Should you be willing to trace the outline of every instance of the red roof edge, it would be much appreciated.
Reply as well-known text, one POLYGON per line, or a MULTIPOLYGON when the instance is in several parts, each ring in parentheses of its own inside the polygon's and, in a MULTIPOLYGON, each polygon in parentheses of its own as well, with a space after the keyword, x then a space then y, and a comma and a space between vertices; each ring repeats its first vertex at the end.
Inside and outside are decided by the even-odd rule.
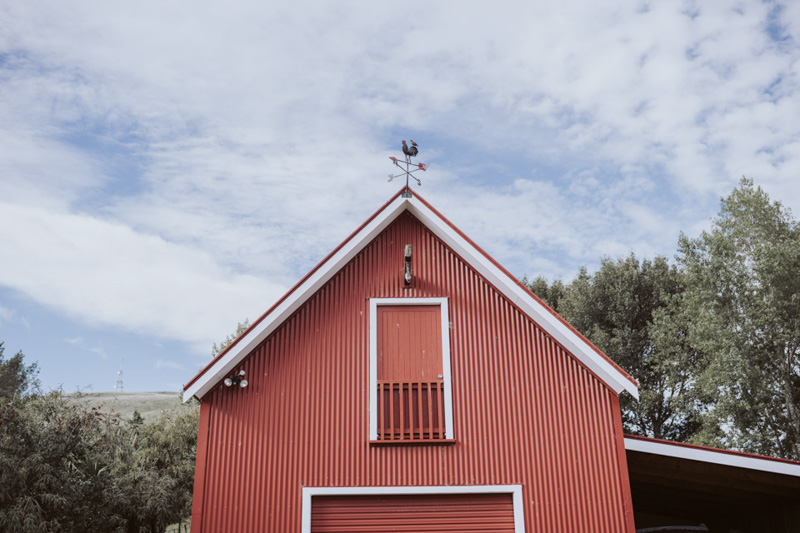
POLYGON ((254 328, 260 323, 276 308, 283 302, 299 287, 367 225, 402 194, 406 187, 404 186, 395 194, 324 258, 302 278, 289 290, 243 332, 229 345, 222 351, 187 383, 184 385, 183 390, 185 391, 200 378, 220 359, 254 328))
MULTIPOLYGON (((589 346, 616 370, 638 388, 638 382, 555 311, 479 246, 414 190, 408 187, 408 191, 418 200, 486 258, 490 262, 550 313, 589 346)), ((406 190, 405 185, 366 220, 290 289, 228 346, 221 352, 183 387, 184 392, 206 373, 219 360, 287 298, 367 225, 373 220, 393 202, 406 190)))
POLYGON ((724 449, 707 446, 699 445, 640 436, 625 434, 623 438, 629 439, 675 446, 689 449, 693 449, 735 456, 765 460, 800 466, 800 461, 776 457, 724 449))
POLYGON ((619 372, 638 387, 639 383, 614 361, 576 329, 533 292, 524 284, 501 265, 478 245, 416 192, 412 191, 412 194, 422 203, 439 217, 464 239, 468 242, 496 267, 506 275, 548 311, 558 320, 575 334, 598 354, 608 362, 619 372))

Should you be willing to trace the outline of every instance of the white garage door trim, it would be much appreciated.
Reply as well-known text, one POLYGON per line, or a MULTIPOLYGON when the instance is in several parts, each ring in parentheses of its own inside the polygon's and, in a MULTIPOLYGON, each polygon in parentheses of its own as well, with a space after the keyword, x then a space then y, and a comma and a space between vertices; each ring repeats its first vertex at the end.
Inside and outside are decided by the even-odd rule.
POLYGON ((481 486, 419 486, 397 487, 306 487, 302 488, 302 510, 301 533, 311 533, 311 508, 313 496, 358 496, 381 495, 416 495, 439 494, 474 494, 507 493, 512 495, 515 533, 524 533, 524 521, 522 499, 522 485, 485 485, 481 486))

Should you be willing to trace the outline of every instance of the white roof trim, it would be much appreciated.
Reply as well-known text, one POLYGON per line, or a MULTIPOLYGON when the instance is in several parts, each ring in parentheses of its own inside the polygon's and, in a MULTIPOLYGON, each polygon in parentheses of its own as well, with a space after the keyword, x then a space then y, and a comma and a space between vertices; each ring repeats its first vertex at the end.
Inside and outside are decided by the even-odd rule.
POLYGON ((626 376, 600 355, 583 339, 564 324, 476 248, 416 197, 406 198, 399 196, 385 207, 368 223, 274 309, 251 329, 244 337, 209 368, 183 392, 184 402, 194 396, 201 398, 234 369, 239 362, 265 339, 308 299, 405 210, 407 209, 516 305, 526 313, 560 344, 574 355, 617 393, 626 390, 638 399, 638 388, 626 376))
POLYGON ((424 223, 443 241, 462 257, 510 300, 532 318, 550 335, 618 393, 626 390, 638 399, 638 387, 607 360, 601 356, 583 339, 558 319, 553 314, 513 280, 450 226, 442 223, 440 217, 429 209, 421 202, 414 202, 409 210, 424 223))
POLYGON ((718 451, 686 445, 674 444, 664 442, 625 437, 624 442, 626 451, 627 450, 703 462, 780 474, 800 477, 800 465, 761 457, 736 453, 729 453, 723 450, 718 451))
POLYGON ((217 382, 225 377, 250 351, 254 349, 265 339, 310 297, 328 281, 404 210, 409 199, 398 197, 348 241, 301 285, 294 290, 283 302, 253 327, 246 335, 184 392, 184 402, 195 396, 202 398, 217 382))

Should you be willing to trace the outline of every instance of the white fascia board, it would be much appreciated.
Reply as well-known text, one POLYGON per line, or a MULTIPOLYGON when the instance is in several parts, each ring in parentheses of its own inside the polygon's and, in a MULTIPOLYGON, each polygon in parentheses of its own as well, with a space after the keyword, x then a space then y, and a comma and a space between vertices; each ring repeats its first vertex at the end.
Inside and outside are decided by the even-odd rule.
POLYGON ((638 389, 635 384, 600 355, 595 350, 518 285, 504 272, 491 262, 488 258, 448 225, 440 223, 442 219, 420 202, 412 199, 409 210, 432 230, 438 237, 466 260, 474 268, 507 297, 513 303, 526 313, 567 350, 573 354, 585 365, 618 394, 624 390, 639 399, 638 389))
POLYGON ((420 495, 453 494, 485 494, 510 493, 512 497, 515 533, 521 533, 525 531, 522 495, 522 485, 473 485, 469 486, 382 486, 360 487, 302 487, 302 504, 301 533, 311 533, 311 509, 313 496, 359 496, 382 495, 420 495))
POLYGON ((216 383, 228 375, 242 359, 254 349, 276 329, 310 297, 328 281, 398 216, 407 206, 409 199, 398 197, 354 236, 350 238, 335 255, 331 257, 312 275, 287 298, 267 316, 253 327, 246 335, 196 381, 184 391, 183 397, 184 403, 193 397, 201 398, 214 387, 216 383))
POLYGON ((624 442, 626 450, 646 453, 721 465, 800 477, 800 464, 795 464, 754 456, 735 453, 729 453, 723 450, 718 451, 677 444, 631 438, 625 437, 624 442))
POLYGON ((602 357, 590 346, 520 287, 469 242, 420 201, 416 197, 406 198, 399 196, 345 244, 334 256, 330 258, 285 300, 266 317, 258 323, 233 347, 184 392, 183 399, 187 401, 194 396, 201 398, 222 379, 230 373, 239 362, 265 339, 312 295, 328 281, 401 213, 407 209, 516 305, 525 312, 559 343, 574 355, 617 393, 626 390, 638 399, 638 389, 628 378, 602 357))

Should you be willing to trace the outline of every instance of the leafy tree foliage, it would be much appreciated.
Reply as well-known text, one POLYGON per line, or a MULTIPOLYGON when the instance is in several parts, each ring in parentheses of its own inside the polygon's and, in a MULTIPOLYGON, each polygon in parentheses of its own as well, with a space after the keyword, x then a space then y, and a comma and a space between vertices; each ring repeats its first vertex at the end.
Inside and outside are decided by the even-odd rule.
POLYGON ((745 178, 723 202, 711 229, 694 239, 681 235, 676 266, 669 266, 664 258, 640 262, 633 256, 615 261, 604 259, 599 270, 592 275, 585 269, 567 286, 557 282, 549 286, 541 277, 528 284, 530 288, 640 382, 640 402, 623 395, 621 405, 626 432, 800 459, 800 225, 779 202, 771 202, 767 194, 745 178))
POLYGON ((681 235, 678 258, 687 275, 687 289, 681 304, 689 330, 690 342, 707 354, 707 360, 698 373, 698 385, 713 401, 704 416, 704 430, 696 440, 702 443, 800 459, 800 226, 779 202, 771 202, 767 194, 745 178, 721 204, 721 210, 711 229, 694 240, 681 235))
POLYGON ((133 490, 132 497, 127 500, 128 531, 162 532, 169 524, 180 523, 191 516, 191 510, 199 410, 197 403, 186 405, 181 404, 176 408, 162 412, 156 420, 144 425, 134 426, 134 430, 129 432, 129 438, 136 439, 135 451, 129 461, 130 468, 121 477, 122 483, 133 490))
POLYGON ((632 255, 620 260, 603 259, 599 270, 591 275, 584 267, 569 285, 556 282, 549 286, 545 280, 538 278, 528 285, 531 289, 624 369, 639 381, 639 401, 625 394, 621 398, 623 424, 627 432, 659 438, 683 440, 697 430, 698 423, 693 414, 684 404, 685 393, 691 386, 691 377, 683 365, 675 364, 675 358, 683 353, 667 333, 667 328, 672 328, 671 334, 681 337, 671 319, 674 314, 673 299, 683 291, 682 276, 664 257, 641 261, 632 255))
MULTIPOLYGON (((193 401, 163 412, 154 420, 145 420, 137 410, 129 421, 101 408, 90 408, 57 390, 43 396, 38 390, 38 365, 24 365, 22 352, 5 361, 0 343, 0 492, 0 531, 28 532, 71 532, 75 531, 152 533, 163 532, 171 525, 178 524, 179 531, 190 519, 199 413, 199 404, 193 401)), ((214 348, 215 353, 222 351, 248 327, 248 320, 238 325, 236 333, 214 348)))
POLYGON ((167 526, 188 518, 190 512, 197 425, 197 405, 183 405, 165 413, 152 424, 132 424, 98 408, 89 408, 71 401, 58 390, 47 395, 20 397, 0 404, 0 531, 30 532, 47 531, 137 532, 142 533, 163 532, 167 526))
POLYGON ((223 351, 230 345, 245 331, 246 331, 250 324, 249 319, 245 319, 244 321, 237 324, 236 331, 232 334, 227 336, 225 340, 218 345, 217 343, 214 343, 212 347, 212 357, 215 357, 223 351))
POLYGON ((559 280, 555 280, 552 284, 548 284, 547 280, 540 276, 531 281, 525 278, 520 281, 524 284, 550 307, 554 310, 558 311, 566 292, 566 286, 559 280))
POLYGON ((35 362, 29 365, 25 365, 24 360, 24 356, 21 351, 8 359, 4 359, 4 347, 2 342, 0 342, 0 399, 5 398, 10 398, 16 395, 21 395, 38 388, 39 382, 37 378, 38 374, 38 366, 35 362))

